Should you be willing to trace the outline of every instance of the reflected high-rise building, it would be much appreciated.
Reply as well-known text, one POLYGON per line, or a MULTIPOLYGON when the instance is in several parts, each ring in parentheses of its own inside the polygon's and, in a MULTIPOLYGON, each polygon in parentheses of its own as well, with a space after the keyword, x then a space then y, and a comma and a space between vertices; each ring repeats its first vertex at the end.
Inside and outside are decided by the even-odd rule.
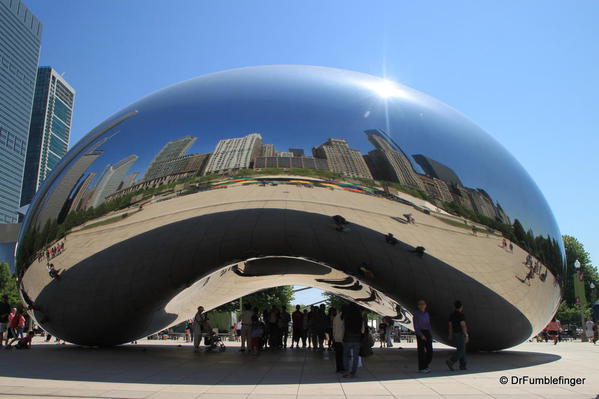
POLYGON ((119 189, 124 189, 129 187, 132 186, 139 175, 139 172, 135 172, 126 176, 124 180, 123 181, 122 187, 119 189))
POLYGON ((369 163, 375 165, 374 169, 376 172, 375 178, 378 180, 384 180, 393 182, 397 182, 408 187, 423 190, 425 189, 424 185, 407 157, 399 147, 393 143, 392 139, 383 131, 379 129, 371 129, 365 131, 369 141, 374 145, 375 149, 368 153, 369 163))
POLYGON ((97 207, 103 202, 105 198, 118 190, 122 183, 124 177, 133 164, 134 164, 139 157, 136 155, 131 155, 112 165, 107 165, 99 179, 92 198, 90 202, 90 207, 97 207))
POLYGON ((48 220, 54 219, 58 219, 64 207, 68 206, 68 200, 72 193, 73 187, 76 187, 78 182, 80 182, 85 172, 97 158, 102 155, 102 151, 93 150, 83 155, 65 172, 58 185, 50 192, 46 194, 43 201, 45 205, 38 217, 39 227, 43 226, 48 220))
POLYGON ((21 205, 29 204, 43 181, 67 152, 69 145, 72 116, 75 97, 75 91, 62 76, 52 68, 47 66, 38 68, 33 108, 31 118, 25 170, 21 198, 21 205))
POLYGON ((205 174, 220 173, 250 168, 255 158, 260 155, 262 148, 262 137, 260 133, 252 133, 244 137, 225 139, 219 141, 215 149, 208 162, 206 169, 205 174))
POLYGON ((492 199, 489 195, 485 190, 478 188, 480 189, 468 189, 469 196, 473 206, 474 211, 481 215, 485 216, 489 218, 495 219, 497 215, 496 209, 492 199))
POLYGON ((364 159, 359 151, 350 148, 346 140, 338 138, 329 138, 326 142, 312 149, 313 154, 315 158, 326 159, 330 170, 337 173, 350 177, 367 178, 372 180, 373 177, 364 159))
POLYGON ((292 153, 294 157, 301 157, 305 156, 304 150, 303 149, 289 148, 289 152, 291 152, 292 153))
POLYGON ((325 170, 329 170, 328 161, 325 159, 301 156, 293 157, 283 157, 274 156, 270 157, 257 157, 254 164, 254 169, 273 168, 280 168, 284 169, 295 168, 310 169, 325 170))
POLYGON ((275 148, 273 144, 262 144, 260 154, 259 156, 262 157, 271 157, 275 156, 276 153, 275 148))
POLYGON ((155 169, 154 178, 158 178, 162 177, 187 173, 198 172, 196 173, 201 175, 211 154, 203 154, 190 154, 181 156, 175 159, 160 163, 155 169))
POLYGON ((73 199, 69 211, 70 212, 80 209, 82 203, 86 195, 90 194, 88 190, 91 183, 96 175, 96 172, 91 172, 81 183, 76 190, 77 190, 73 197, 73 199))
POLYGON ((144 176, 144 180, 150 180, 161 176, 161 172, 164 163, 171 161, 180 157, 193 145, 197 138, 190 136, 186 136, 172 140, 165 144, 151 162, 144 176))
POLYGON ((427 175, 441 180, 451 185, 458 185, 463 186, 462 182, 455 172, 450 168, 443 164, 425 156, 421 154, 412 155, 414 159, 427 175))
POLYGON ((42 25, 39 21, 20 0, 2 0, 0 4, 0 199, 0 223, 17 223, 17 210, 19 208, 26 157, 29 130, 40 48, 42 25))

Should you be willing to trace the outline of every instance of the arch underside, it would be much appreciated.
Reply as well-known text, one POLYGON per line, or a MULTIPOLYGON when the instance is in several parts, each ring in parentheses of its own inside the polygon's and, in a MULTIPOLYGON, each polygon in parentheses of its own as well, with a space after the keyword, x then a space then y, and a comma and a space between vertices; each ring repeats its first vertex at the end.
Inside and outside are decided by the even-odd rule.
POLYGON ((308 189, 283 187, 255 188, 262 195, 254 200, 248 187, 201 193, 154 203, 116 223, 71 232, 67 237, 67 250, 53 261, 62 274, 59 280, 49 279, 43 262, 35 262, 26 270, 22 292, 34 306, 36 319, 48 331, 71 342, 87 345, 115 345, 148 335, 192 316, 198 304, 208 309, 263 288, 291 284, 313 286, 354 300, 380 314, 399 318, 408 326, 417 301, 422 298, 428 300, 434 336, 441 341, 445 340, 448 316, 456 299, 462 300, 470 326, 473 348, 494 350, 513 346, 525 340, 550 317, 554 288, 536 281, 529 287, 514 277, 522 268, 520 253, 498 253, 496 237, 477 237, 438 221, 434 216, 418 213, 416 225, 404 224, 398 216, 415 210, 403 204, 354 193, 319 192, 319 201, 293 197, 294 191, 308 189), (330 218, 339 213, 351 222, 350 231, 338 232, 330 218), (383 237, 391 231, 398 240, 396 245, 389 245, 383 237), (353 197, 366 201, 365 206, 352 206, 353 197), (248 195, 236 193, 231 197, 232 190, 247 190, 248 195), (418 246, 426 247, 423 255, 414 250, 418 246), (341 199, 327 200, 327 196, 344 195, 341 199), (198 194, 202 196, 201 205, 193 200, 198 194))

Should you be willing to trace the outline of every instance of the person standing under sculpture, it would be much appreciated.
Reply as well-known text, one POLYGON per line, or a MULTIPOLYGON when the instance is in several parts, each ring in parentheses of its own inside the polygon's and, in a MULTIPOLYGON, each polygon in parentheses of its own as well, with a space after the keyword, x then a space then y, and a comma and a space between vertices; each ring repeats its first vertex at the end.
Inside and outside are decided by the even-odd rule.
POLYGON ((274 305, 269 313, 268 324, 269 336, 268 343, 270 349, 279 349, 281 341, 279 323, 280 313, 279 309, 274 305))
POLYGON ((280 315, 279 320, 279 325, 281 341, 281 347, 286 349, 288 338, 289 329, 289 325, 291 318, 286 306, 282 306, 280 315))
POLYGON ((343 350, 344 326, 344 322, 341 316, 341 312, 337 312, 337 309, 331 308, 330 314, 332 319, 332 323, 333 347, 335 352, 336 368, 336 372, 339 373, 344 371, 343 356, 343 350))
POLYGON ((194 351, 199 351, 199 347, 201 342, 202 335, 202 331, 205 317, 203 313, 205 309, 201 306, 199 306, 195 315, 193 319, 193 328, 192 326, 193 334, 193 341, 194 351))
POLYGON ((432 360, 433 355, 432 338, 431 331, 432 331, 429 314, 426 310, 427 304, 424 300, 420 300, 417 305, 419 309, 413 313, 413 324, 417 339, 418 361, 418 370, 422 373, 429 373, 430 371, 429 366, 432 360))
POLYGON ((448 367, 452 372, 454 369, 453 364, 459 360, 460 370, 466 370, 466 345, 469 341, 468 329, 465 316, 463 312, 463 304, 458 299, 454 304, 454 310, 449 317, 448 326, 448 335, 449 341, 453 341, 456 348, 456 350, 446 362, 448 367))
MULTIPOLYGON (((292 321, 292 341, 291 348, 295 347, 293 346, 299 347, 299 342, 302 337, 302 335, 304 320, 303 321, 304 315, 300 309, 300 305, 296 305, 296 310, 292 313, 291 317, 292 321)), ((305 347, 305 340, 304 345, 305 347)))
POLYGON ((308 309, 304 309, 303 313, 302 328, 302 333, 301 337, 302 343, 302 348, 306 348, 306 341, 308 341, 308 349, 310 344, 310 343, 308 335, 309 323, 309 316, 308 309))
POLYGON ((254 310, 253 312, 250 304, 244 304, 244 308, 242 312, 240 317, 242 325, 241 330, 241 347, 240 351, 245 351, 247 346, 248 350, 249 350, 251 338, 252 318, 254 315, 254 310))
POLYGON ((365 323, 359 308, 355 303, 351 303, 345 306, 342 312, 342 317, 344 325, 343 348, 343 359, 344 377, 354 377, 356 374, 358 363, 362 336, 365 332, 365 323), (352 361, 350 367, 350 356, 352 361))

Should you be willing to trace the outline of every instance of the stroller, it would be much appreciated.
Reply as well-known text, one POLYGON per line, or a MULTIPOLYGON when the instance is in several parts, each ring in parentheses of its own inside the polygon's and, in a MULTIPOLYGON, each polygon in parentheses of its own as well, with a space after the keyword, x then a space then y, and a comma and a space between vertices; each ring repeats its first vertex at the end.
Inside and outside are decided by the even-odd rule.
POLYGON ((205 336, 204 341, 206 348, 206 352, 223 352, 227 349, 225 345, 218 333, 213 330, 205 336))

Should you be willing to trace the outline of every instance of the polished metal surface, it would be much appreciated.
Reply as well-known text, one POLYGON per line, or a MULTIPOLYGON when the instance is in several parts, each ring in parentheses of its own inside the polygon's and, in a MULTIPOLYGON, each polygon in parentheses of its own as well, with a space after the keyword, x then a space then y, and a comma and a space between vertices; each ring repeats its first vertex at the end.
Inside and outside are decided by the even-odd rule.
POLYGON ((473 348, 492 350, 515 346, 543 328, 558 308, 564 251, 558 227, 541 192, 516 160, 495 140, 455 110, 420 92, 373 76, 343 70, 304 66, 266 66, 232 70, 199 77, 153 93, 107 119, 78 143, 45 182, 30 207, 19 241, 17 264, 22 295, 39 324, 52 334, 82 345, 116 345, 142 337, 189 318, 199 304, 209 309, 238 297, 271 286, 295 284, 313 286, 342 295, 384 315, 395 317, 409 327, 418 299, 428 300, 435 338, 445 342, 448 317, 455 299, 464 302, 473 348))

